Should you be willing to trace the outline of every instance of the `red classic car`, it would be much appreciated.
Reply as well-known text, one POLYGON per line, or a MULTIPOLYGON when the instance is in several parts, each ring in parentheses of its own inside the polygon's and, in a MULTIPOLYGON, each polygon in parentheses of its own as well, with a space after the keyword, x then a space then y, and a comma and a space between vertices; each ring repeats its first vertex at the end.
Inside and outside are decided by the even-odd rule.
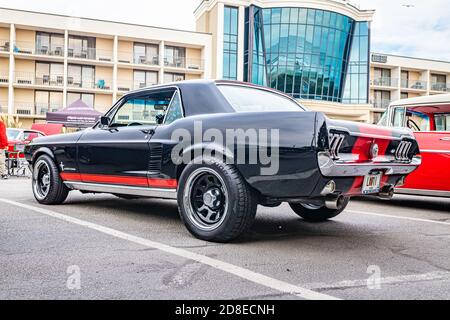
POLYGON ((39 131, 34 130, 22 129, 11 128, 7 128, 8 148, 8 153, 11 158, 15 158, 19 157, 24 158, 23 152, 25 147, 25 145, 29 144, 32 140, 36 138, 45 136, 45 134, 39 131))
POLYGON ((400 188, 396 189, 396 193, 419 195, 445 197, 450 197, 450 94, 420 97, 400 100, 392 103, 380 121, 379 125, 394 127, 409 127, 413 132, 418 142, 422 158, 422 165, 406 179, 405 184, 400 188))

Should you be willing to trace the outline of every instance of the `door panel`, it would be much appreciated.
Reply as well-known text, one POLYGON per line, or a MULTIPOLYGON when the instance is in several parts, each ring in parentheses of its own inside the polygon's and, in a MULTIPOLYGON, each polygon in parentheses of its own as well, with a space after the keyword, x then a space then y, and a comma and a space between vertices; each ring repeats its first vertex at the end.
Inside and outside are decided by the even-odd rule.
POLYGON ((150 151, 148 143, 151 137, 148 130, 154 129, 154 126, 132 126, 107 129, 95 129, 87 131, 78 142, 79 154, 79 167, 83 182, 115 184, 148 187, 147 173, 150 155, 150 151))
POLYGON ((415 135, 420 147, 422 158, 422 165, 412 174, 407 179, 404 188, 411 189, 450 191, 450 169, 450 132, 416 132, 415 135))

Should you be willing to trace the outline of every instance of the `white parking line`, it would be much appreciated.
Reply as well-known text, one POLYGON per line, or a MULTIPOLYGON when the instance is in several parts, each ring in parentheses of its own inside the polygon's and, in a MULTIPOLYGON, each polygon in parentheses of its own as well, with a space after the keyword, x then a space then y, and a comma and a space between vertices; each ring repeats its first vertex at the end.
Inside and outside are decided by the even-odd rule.
POLYGON ((288 294, 294 295, 301 298, 311 300, 341 300, 332 296, 320 293, 282 281, 263 275, 241 267, 186 250, 174 247, 164 244, 135 236, 113 229, 65 215, 49 210, 24 204, 6 199, 0 199, 0 201, 11 205, 19 207, 39 213, 70 223, 85 227, 118 238, 125 240, 147 247, 157 249, 164 252, 195 261, 239 277, 257 284, 263 286, 288 294))
POLYGON ((421 222, 437 224, 444 225, 450 225, 450 222, 439 221, 426 219, 417 218, 401 216, 388 215, 379 213, 367 212, 351 210, 346 210, 345 212, 357 214, 361 214, 365 215, 374 216, 397 219, 413 221, 417 222, 421 222))
MULTIPOLYGON (((386 277, 380 278, 379 281, 380 285, 384 285, 419 282, 428 281, 446 280, 450 280, 450 272, 442 271, 433 272, 422 274, 417 274, 400 276, 386 277)), ((368 287, 368 279, 363 279, 361 280, 346 280, 334 283, 313 283, 305 285, 308 289, 315 290, 331 290, 352 288, 361 287, 368 287)))

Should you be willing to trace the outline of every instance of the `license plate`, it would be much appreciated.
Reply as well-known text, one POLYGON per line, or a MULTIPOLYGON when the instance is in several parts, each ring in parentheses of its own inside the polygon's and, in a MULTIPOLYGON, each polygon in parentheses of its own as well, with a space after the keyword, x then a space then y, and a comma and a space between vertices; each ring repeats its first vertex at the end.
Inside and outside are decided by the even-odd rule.
POLYGON ((381 180, 382 174, 380 173, 376 173, 378 174, 373 174, 365 176, 364 182, 362 188, 362 193, 364 194, 368 194, 379 193, 380 191, 381 180))

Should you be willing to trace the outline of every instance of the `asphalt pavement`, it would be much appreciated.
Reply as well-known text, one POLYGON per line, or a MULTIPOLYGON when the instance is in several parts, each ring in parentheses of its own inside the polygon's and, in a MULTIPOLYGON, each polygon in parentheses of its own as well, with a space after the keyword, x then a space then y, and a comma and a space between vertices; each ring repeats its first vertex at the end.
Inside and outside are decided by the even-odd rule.
POLYGON ((106 194, 86 195, 73 191, 63 206, 41 206, 33 199, 29 179, 15 178, 0 183, 0 299, 290 299, 450 299, 450 199, 402 196, 396 196, 391 202, 372 199, 354 199, 344 213, 329 222, 318 224, 307 223, 293 213, 287 204, 277 208, 259 207, 255 223, 250 232, 239 241, 229 244, 210 243, 196 239, 189 234, 179 219, 176 202, 161 200, 123 200, 106 194))

